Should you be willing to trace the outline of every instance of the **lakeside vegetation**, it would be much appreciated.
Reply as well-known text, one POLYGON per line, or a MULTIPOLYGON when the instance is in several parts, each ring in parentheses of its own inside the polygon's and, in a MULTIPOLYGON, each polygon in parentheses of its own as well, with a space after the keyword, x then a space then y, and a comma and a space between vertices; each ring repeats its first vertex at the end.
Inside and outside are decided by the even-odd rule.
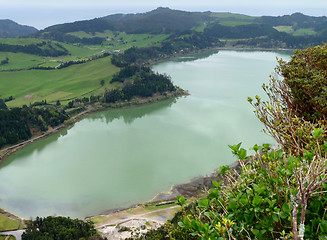
MULTIPOLYGON (((68 120, 67 111, 72 115, 86 109, 89 103, 112 103, 121 102, 126 104, 135 97, 150 97, 156 94, 164 95, 177 90, 168 76, 153 73, 148 66, 149 62, 175 55, 213 47, 228 46, 218 39, 224 38, 233 39, 227 43, 231 46, 271 47, 282 48, 305 47, 312 44, 319 44, 325 40, 324 18, 320 19, 322 25, 312 27, 295 25, 292 21, 304 16, 297 14, 288 19, 283 17, 258 19, 242 15, 224 14, 206 14, 195 17, 190 22, 166 28, 171 23, 169 19, 159 26, 147 25, 142 28, 129 24, 135 20, 134 16, 122 15, 107 18, 124 20, 119 26, 109 25, 111 30, 107 30, 108 23, 103 20, 84 21, 73 24, 55 26, 35 35, 41 39, 28 39, 26 45, 10 39, 2 42, 0 48, 1 71, 0 97, 9 100, 2 104, 0 119, 1 128, 0 147, 7 144, 13 144, 31 137, 35 133, 46 131, 49 126, 54 127, 68 120), (62 69, 42 70, 22 70, 37 66, 54 68, 63 63, 67 64, 62 69), (93 59, 94 54, 98 56, 104 51, 110 52, 110 56, 93 59), (113 50, 126 50, 118 54, 113 50), (220 21, 216 23, 211 17, 220 21), (14 108, 9 111, 6 107, 14 108)), ((261 154, 249 157, 244 149, 239 145, 230 146, 240 161, 242 173, 236 173, 226 167, 221 168, 221 173, 226 177, 220 182, 213 182, 213 187, 207 197, 186 207, 185 198, 179 197, 178 202, 186 212, 177 214, 173 220, 157 230, 151 231, 139 239, 227 239, 233 237, 239 239, 279 239, 327 238, 327 221, 325 217, 326 200, 323 194, 326 189, 326 122, 325 98, 326 60, 326 46, 296 52, 290 63, 279 61, 278 73, 285 78, 285 82, 272 78, 270 86, 265 88, 272 102, 262 102, 258 97, 256 104, 251 100, 260 120, 267 126, 267 130, 283 148, 275 151, 268 145, 252 147, 261 154), (307 181, 296 181, 306 175, 317 184, 315 189, 309 189, 307 181), (310 175, 314 169, 315 176, 310 175), (314 83, 312 88, 309 83, 314 83)), ((31 226, 34 235, 35 229, 43 220, 38 219, 31 226)), ((180 17, 181 11, 172 11, 174 21, 180 17)), ((149 21, 138 16, 139 24, 149 21)), ((0 225, 9 220, 0 217, 0 225)), ((8 221, 4 229, 10 228, 12 223, 8 221)), ((166 14, 167 9, 158 9, 166 14)), ((55 227, 62 223, 54 222, 55 227)))
POLYGON ((268 97, 268 101, 262 101, 259 96, 248 99, 255 109, 255 113, 265 126, 267 131, 277 142, 280 148, 272 148, 271 144, 254 145, 252 149, 256 153, 251 156, 247 156, 247 150, 241 147, 241 143, 229 146, 239 162, 239 168, 231 169, 227 166, 219 167, 220 178, 212 182, 212 188, 207 191, 207 196, 195 202, 188 204, 183 196, 177 196, 178 204, 182 207, 182 211, 171 221, 157 230, 154 230, 136 239, 296 239, 325 239, 327 235, 327 223, 326 214, 327 200, 326 196, 327 182, 327 155, 326 114, 322 107, 326 104, 325 94, 326 88, 326 45, 296 51, 289 62, 279 61, 275 76, 271 76, 269 85, 262 85, 268 97))

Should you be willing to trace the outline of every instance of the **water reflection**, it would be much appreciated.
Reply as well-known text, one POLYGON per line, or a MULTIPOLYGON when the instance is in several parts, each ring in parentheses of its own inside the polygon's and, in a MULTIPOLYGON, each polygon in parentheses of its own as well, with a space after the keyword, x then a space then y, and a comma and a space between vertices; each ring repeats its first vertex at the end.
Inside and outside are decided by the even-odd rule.
POLYGON ((172 184, 185 182, 196 176, 209 173, 218 167, 235 161, 226 145, 243 142, 246 149, 255 143, 272 142, 268 137, 260 132, 263 126, 255 117, 250 106, 246 101, 246 97, 257 94, 263 82, 274 69, 276 52, 253 52, 219 51, 219 53, 198 61, 181 59, 177 62, 170 61, 154 66, 155 71, 171 75, 175 83, 190 91, 191 95, 183 98, 127 109, 115 109, 93 114, 79 121, 75 125, 56 134, 26 147, 12 155, 1 165, 0 176, 0 192, 0 207, 25 218, 55 214, 68 215, 72 217, 83 217, 100 213, 106 209, 124 207, 151 199, 160 191, 167 191, 172 184))
POLYGON ((180 57, 172 60, 174 62, 186 62, 198 60, 204 59, 216 54, 220 51, 216 49, 214 49, 212 50, 203 52, 180 57))
POLYGON ((132 124, 134 120, 139 119, 140 119, 146 116, 165 109, 166 108, 170 108, 175 102, 176 104, 176 99, 170 99, 165 101, 154 104, 141 106, 139 107, 134 107, 126 109, 115 109, 101 112, 93 114, 86 118, 92 120, 96 120, 105 118, 106 124, 110 123, 115 120, 123 119, 123 120, 125 124, 132 124))
MULTIPOLYGON (((96 121, 100 119, 105 119, 105 122, 108 124, 116 120, 123 119, 124 123, 129 125, 133 123, 136 119, 140 119, 146 116, 165 109, 171 107, 175 102, 176 104, 176 99, 168 99, 168 100, 149 105, 127 108, 129 109, 112 109, 96 113, 90 115, 85 118, 86 121, 90 120, 92 121, 96 121)), ((12 163, 12 161, 19 161, 19 159, 30 158, 33 154, 36 155, 41 152, 46 148, 50 146, 60 139, 67 135, 74 126, 74 124, 64 129, 53 135, 28 145, 25 147, 14 153, 3 162, 0 166, 0 170, 5 167, 12 163)))

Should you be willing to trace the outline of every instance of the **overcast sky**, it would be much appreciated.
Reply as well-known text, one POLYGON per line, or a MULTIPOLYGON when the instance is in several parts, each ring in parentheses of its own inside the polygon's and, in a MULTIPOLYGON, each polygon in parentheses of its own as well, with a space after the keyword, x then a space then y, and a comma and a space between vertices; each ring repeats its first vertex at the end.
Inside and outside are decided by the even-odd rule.
POLYGON ((296 12, 301 12, 308 15, 319 16, 327 15, 327 0, 258 0, 227 0, 223 1, 219 0, 141 0, 137 1, 133 0, 0 0, 0 19, 11 19, 21 24, 34 26, 40 30, 48 26, 56 24, 100 17, 116 13, 136 13, 149 11, 158 7, 169 7, 173 9, 192 11, 205 11, 224 12, 241 13, 254 16, 270 15, 275 16, 289 14, 296 12))

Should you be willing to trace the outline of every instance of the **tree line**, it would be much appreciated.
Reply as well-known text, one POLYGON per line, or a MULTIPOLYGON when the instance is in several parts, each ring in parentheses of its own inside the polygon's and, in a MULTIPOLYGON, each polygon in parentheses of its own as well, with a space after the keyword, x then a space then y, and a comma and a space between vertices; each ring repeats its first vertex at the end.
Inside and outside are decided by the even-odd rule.
POLYGON ((7 109, 7 108, 3 100, 0 103, 0 147, 9 144, 15 144, 21 141, 27 140, 32 137, 32 129, 39 131, 44 131, 48 130, 48 126, 55 127, 62 123, 69 118, 66 113, 58 110, 52 110, 34 107, 29 107, 25 106, 21 108, 17 108, 7 109))
POLYGON ((115 66, 120 67, 125 67, 131 64, 142 64, 147 63, 151 60, 154 60, 158 58, 167 57, 172 55, 176 53, 185 53, 190 52, 195 50, 199 50, 212 47, 221 47, 225 45, 217 37, 207 34, 203 34, 190 30, 171 35, 169 38, 162 42, 160 46, 137 48, 139 47, 134 47, 127 49, 124 53, 120 54, 113 55, 111 61, 115 66))
POLYGON ((23 45, 17 45, 0 43, 0 52, 15 52, 13 53, 19 52, 28 54, 32 54, 42 56, 46 56, 55 57, 69 54, 68 50, 58 43, 52 43, 43 41, 43 42, 35 44, 23 45))
POLYGON ((172 92, 176 90, 169 76, 162 74, 154 73, 150 68, 146 67, 135 67, 127 66, 120 71, 126 73, 125 69, 132 69, 132 75, 124 75, 129 77, 127 79, 121 78, 118 80, 124 83, 122 89, 116 89, 106 90, 103 97, 103 101, 107 103, 115 103, 116 101, 125 100, 130 101, 134 96, 145 97, 150 97, 157 93, 163 94, 165 92, 172 92))

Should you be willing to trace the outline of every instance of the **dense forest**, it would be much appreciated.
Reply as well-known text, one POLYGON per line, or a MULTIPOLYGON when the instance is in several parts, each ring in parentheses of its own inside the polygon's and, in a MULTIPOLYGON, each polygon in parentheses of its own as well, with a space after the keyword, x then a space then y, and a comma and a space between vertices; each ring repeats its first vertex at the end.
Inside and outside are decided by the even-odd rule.
POLYGON ((55 127, 62 123, 69 118, 68 115, 63 112, 56 110, 52 110, 35 107, 28 107, 7 109, 3 100, 2 100, 0 105, 2 106, 0 110, 0 147, 1 147, 7 144, 14 144, 19 142, 25 140, 29 139, 32 135, 32 131, 44 131, 48 130, 48 126, 55 127))

